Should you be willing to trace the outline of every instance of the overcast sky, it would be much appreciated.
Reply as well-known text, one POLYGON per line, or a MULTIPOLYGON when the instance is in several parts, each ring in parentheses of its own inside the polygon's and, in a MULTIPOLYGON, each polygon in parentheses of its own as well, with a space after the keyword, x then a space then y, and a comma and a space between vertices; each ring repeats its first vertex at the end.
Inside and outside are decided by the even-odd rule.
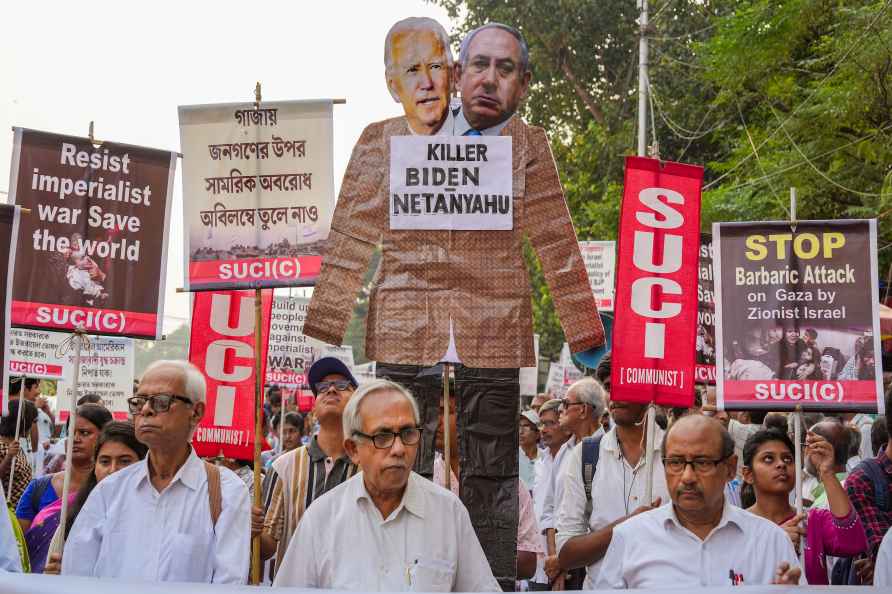
MULTIPOLYGON (((347 104, 334 107, 334 170, 337 189, 353 145, 366 124, 402 113, 400 106, 391 99, 384 82, 383 45, 387 30, 395 21, 408 16, 431 16, 452 31, 445 10, 419 0, 286 2, 172 1, 130 2, 57 2, 8 0, 0 3, 0 22, 4 25, 0 40, 0 191, 8 191, 13 125, 86 137, 90 120, 94 120, 96 138, 179 151, 178 105, 225 102, 252 101, 255 81, 262 82, 263 100, 346 98, 347 104)), ((178 165, 169 239, 167 294, 165 300, 166 332, 185 320, 188 313, 187 296, 173 291, 183 284, 183 242, 180 168, 178 165)))

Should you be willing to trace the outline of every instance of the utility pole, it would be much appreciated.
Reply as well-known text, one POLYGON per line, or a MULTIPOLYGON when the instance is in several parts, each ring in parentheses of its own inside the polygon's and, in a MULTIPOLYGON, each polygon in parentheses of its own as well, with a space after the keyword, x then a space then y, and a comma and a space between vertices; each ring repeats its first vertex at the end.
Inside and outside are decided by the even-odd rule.
POLYGON ((648 0, 638 0, 640 9, 639 26, 639 84, 638 93, 639 97, 638 112, 638 133, 637 152, 638 156, 647 156, 647 140, 648 78, 648 40, 647 36, 648 20, 648 0))

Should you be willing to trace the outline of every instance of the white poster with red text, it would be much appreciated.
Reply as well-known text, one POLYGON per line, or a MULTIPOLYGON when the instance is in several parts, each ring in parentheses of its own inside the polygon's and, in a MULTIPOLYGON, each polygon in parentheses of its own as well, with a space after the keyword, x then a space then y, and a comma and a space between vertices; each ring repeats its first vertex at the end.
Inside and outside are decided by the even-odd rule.
POLYGON ((693 405, 695 376, 695 344, 698 302, 698 270, 700 235, 700 202, 703 171, 702 167, 638 157, 627 157, 618 247, 614 335, 612 354, 611 400, 689 407, 693 405))
POLYGON ((715 295, 713 269, 713 249, 712 238, 710 234, 701 234, 698 275, 699 279, 698 290, 698 304, 696 350, 696 382, 714 385, 716 382, 716 347, 715 324, 715 295))
POLYGON ((608 312, 614 310, 615 273, 615 241, 579 241, 579 246, 599 312, 608 312))
POLYGON ((185 250, 185 286, 191 290, 264 288, 314 285, 321 267, 322 249, 329 233, 334 204, 332 100, 265 102, 258 109, 252 104, 224 104, 179 106, 179 117, 183 162, 183 191, 185 250))
MULTIPOLYGON (((255 397, 255 291, 231 291, 227 292, 199 292, 194 295, 189 360, 201 370, 207 382, 206 411, 193 436, 193 446, 199 456, 221 456, 242 460, 253 460, 255 397)), ((262 358, 261 378, 265 373, 269 327, 273 299, 271 291, 262 291, 262 358)))

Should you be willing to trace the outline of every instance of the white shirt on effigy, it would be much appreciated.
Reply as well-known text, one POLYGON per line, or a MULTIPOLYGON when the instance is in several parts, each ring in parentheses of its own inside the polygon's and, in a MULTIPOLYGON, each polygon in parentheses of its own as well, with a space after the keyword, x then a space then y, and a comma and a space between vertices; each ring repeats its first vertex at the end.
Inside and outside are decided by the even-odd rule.
MULTIPOLYGON (((577 445, 567 457, 562 473, 564 495, 557 513, 557 526, 556 544, 558 552, 572 537, 588 534, 601 529, 632 512, 637 508, 652 503, 645 500, 646 483, 644 451, 634 469, 625 459, 619 444, 615 427, 601 438, 598 461, 591 487, 592 509, 590 517, 585 517, 586 499, 582 475, 581 445, 577 445)), ((652 498, 660 497, 664 503, 669 500, 664 470, 660 456, 663 431, 656 427, 655 438, 652 446, 654 454, 652 498)), ((590 590, 599 571, 602 561, 588 565, 583 589, 590 590)))
POLYGON ((366 490, 361 472, 316 500, 305 512, 276 575, 274 586, 289 586, 357 591, 416 591, 427 592, 450 591, 468 592, 481 591, 501 591, 493 575, 470 521, 468 512, 457 496, 412 471, 400 505, 385 520, 366 490))
POLYGON ((618 589, 697 588, 707 586, 732 586, 732 575, 742 576, 741 585, 768 585, 774 580, 777 568, 783 562, 800 566, 790 539, 780 527, 770 521, 726 503, 719 525, 703 540, 680 525, 671 502, 659 508, 637 515, 614 528, 612 539, 595 584, 596 589, 618 589))
POLYGON ((75 521, 64 549, 62 571, 64 575, 123 578, 133 580, 245 584, 247 580, 250 558, 250 528, 251 508, 246 485, 232 471, 220 467, 222 510, 215 528, 210 515, 207 475, 204 463, 193 451, 168 486, 159 494, 151 483, 148 474, 148 458, 105 478, 95 487, 75 521))

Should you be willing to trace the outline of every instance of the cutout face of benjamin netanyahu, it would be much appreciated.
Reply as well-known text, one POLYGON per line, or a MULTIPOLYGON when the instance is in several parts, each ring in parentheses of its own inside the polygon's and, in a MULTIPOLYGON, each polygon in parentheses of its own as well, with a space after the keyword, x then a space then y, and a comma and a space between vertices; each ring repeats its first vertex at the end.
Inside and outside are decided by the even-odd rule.
POLYGON ((450 103, 453 59, 445 29, 437 22, 428 18, 411 17, 398 22, 389 30, 385 43, 385 61, 387 85, 394 100, 402 104, 409 125, 416 134, 429 135, 437 133, 447 118, 450 103))

